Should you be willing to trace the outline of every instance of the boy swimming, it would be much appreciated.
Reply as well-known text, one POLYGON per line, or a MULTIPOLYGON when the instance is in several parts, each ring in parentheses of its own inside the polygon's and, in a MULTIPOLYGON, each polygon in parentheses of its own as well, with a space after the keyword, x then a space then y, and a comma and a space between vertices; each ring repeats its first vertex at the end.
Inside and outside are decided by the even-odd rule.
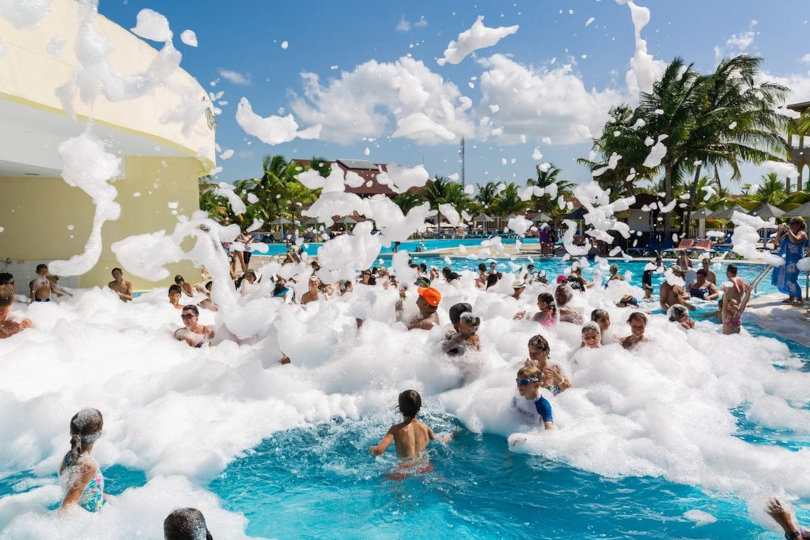
POLYGON ((416 416, 421 408, 421 396, 416 390, 406 390, 399 395, 399 408, 403 415, 403 421, 390 427, 384 438, 378 445, 369 447, 369 451, 375 456, 382 455, 393 440, 397 454, 400 459, 414 459, 421 455, 430 440, 438 440, 446 444, 452 439, 454 434, 441 437, 437 437, 429 427, 417 420, 416 416))

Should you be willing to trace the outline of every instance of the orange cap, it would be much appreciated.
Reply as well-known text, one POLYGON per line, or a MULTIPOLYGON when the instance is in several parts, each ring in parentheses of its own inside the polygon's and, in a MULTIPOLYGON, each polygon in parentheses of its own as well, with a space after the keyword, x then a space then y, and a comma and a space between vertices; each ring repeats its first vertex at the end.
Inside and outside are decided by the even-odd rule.
POLYGON ((424 298, 430 305, 435 307, 439 305, 441 298, 441 294, 436 288, 430 287, 418 287, 417 290, 418 294, 424 298))

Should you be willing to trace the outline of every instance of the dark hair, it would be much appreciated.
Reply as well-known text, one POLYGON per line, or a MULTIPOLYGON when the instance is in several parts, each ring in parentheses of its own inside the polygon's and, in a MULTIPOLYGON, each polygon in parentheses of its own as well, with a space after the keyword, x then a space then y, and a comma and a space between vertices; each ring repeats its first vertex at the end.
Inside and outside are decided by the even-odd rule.
POLYGON ((445 278, 449 278, 448 277, 452 271, 450 267, 447 266, 442 268, 442 273, 445 278))
POLYGON ((179 294, 182 293, 182 289, 180 285, 174 284, 169 287, 168 291, 170 295, 175 292, 179 294))
POLYGON ((642 313, 637 311, 631 314, 628 319, 628 323, 633 321, 634 320, 639 320, 643 322, 646 326, 647 321, 647 317, 642 313))
POLYGON ((118 267, 114 267, 111 271, 111 274, 116 272, 117 271, 121 272, 123 275, 123 273, 122 269, 118 267))
POLYGON ((479 326, 481 321, 480 317, 476 316, 471 312, 465 312, 461 314, 459 320, 464 319, 469 324, 475 326, 479 326))
POLYGON ((84 448, 93 444, 101 436, 103 425, 103 418, 101 413, 97 409, 91 408, 84 408, 73 416, 70 421, 71 447, 69 454, 70 459, 73 464, 78 460, 84 448))
POLYGON ((550 346, 548 342, 545 337, 540 334, 538 334, 531 337, 528 342, 527 346, 535 347, 542 350, 546 352, 550 352, 550 346))
POLYGON ((601 319, 605 317, 608 313, 606 310, 602 309, 594 309, 591 313, 591 321, 597 322, 601 319))
POLYGON ((556 303, 555 298, 552 294, 548 293, 539 293, 537 299, 538 302, 542 301, 548 305, 552 311, 556 313, 557 308, 556 307, 556 303))
POLYGON ((40 270, 48 268, 46 264, 38 264, 36 267, 36 272, 38 273, 40 270))
POLYGON ((211 533, 208 531, 204 516, 200 511, 194 508, 183 508, 175 510, 165 518, 163 525, 165 540, 213 540, 211 533))
POLYGON ((737 266, 733 264, 729 264, 726 270, 736 276, 738 271, 737 266))
POLYGON ((205 284, 205 287, 209 292, 212 288, 212 284, 213 284, 212 280, 210 280, 205 284))
POLYGON ((705 277, 709 274, 708 273, 705 269, 701 268, 696 271, 696 275, 701 275, 705 277))
POLYGON ((671 306, 669 310, 670 311, 669 316, 669 321, 674 322, 678 320, 685 315, 688 316, 688 312, 685 306, 678 304, 674 304, 676 305, 671 306))
POLYGON ((348 287, 352 285, 351 281, 347 280, 343 280, 339 282, 339 290, 341 294, 345 293, 348 287))
POLYGON ((416 390, 407 390, 399 394, 398 405, 400 410, 404 416, 408 417, 415 418, 421 407, 421 396, 416 390))
POLYGON ((195 316, 199 317, 199 311, 197 306, 193 304, 189 304, 184 306, 181 311, 192 311, 195 315, 195 316))
POLYGON ((11 273, 3 272, 4 273, 0 273, 0 285, 4 285, 8 284, 14 279, 12 274, 11 273))
POLYGON ((492 273, 494 274, 490 274, 487 276, 486 287, 487 289, 493 286, 498 283, 500 277, 498 273, 492 273))
POLYGON ((422 272, 426 272, 427 271, 427 267, 426 263, 423 262, 419 264, 419 268, 422 272))
POLYGON ((468 303, 455 303, 449 310, 449 318, 452 324, 458 323, 462 314, 468 312, 472 312, 472 306, 468 303))
POLYGON ((12 305, 14 303, 15 295, 13 285, 5 284, 0 286, 0 307, 4 307, 12 305))
POLYGON ((183 276, 178 274, 174 277, 174 281, 177 285, 185 281, 184 280, 183 276))
POLYGON ((487 271, 487 267, 485 263, 484 264, 483 262, 478 264, 478 270, 482 272, 486 272, 487 271))

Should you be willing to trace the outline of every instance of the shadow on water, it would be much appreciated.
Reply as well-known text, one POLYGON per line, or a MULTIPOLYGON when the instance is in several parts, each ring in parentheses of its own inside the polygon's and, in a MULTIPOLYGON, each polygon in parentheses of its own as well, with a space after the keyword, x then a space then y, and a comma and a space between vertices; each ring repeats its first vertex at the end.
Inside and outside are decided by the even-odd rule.
MULTIPOLYGON (((230 465, 209 487, 223 499, 226 508, 244 513, 249 520, 248 534, 282 538, 307 537, 445 537, 500 538, 536 536, 546 538, 592 537, 611 538, 751 538, 767 532, 747 519, 746 505, 738 499, 707 495, 697 488, 648 477, 606 478, 538 457, 509 452, 504 437, 462 431, 448 446, 432 443, 429 452, 435 472, 392 482, 385 476, 397 463, 392 449, 376 460, 368 452, 368 446, 379 441, 388 426, 372 420, 352 421, 337 419, 328 424, 277 433, 230 465), (683 516, 687 511, 705 512, 706 521, 717 520, 701 525, 683 516)), ((438 432, 446 432, 458 426, 448 415, 427 415, 424 421, 438 432)))

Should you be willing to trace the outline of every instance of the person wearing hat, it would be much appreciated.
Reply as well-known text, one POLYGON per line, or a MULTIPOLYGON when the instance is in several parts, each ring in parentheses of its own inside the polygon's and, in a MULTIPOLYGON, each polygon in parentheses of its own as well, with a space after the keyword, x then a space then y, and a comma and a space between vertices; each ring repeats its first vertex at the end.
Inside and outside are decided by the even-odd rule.
POLYGON ((407 326, 409 330, 418 329, 430 330, 431 328, 439 323, 437 311, 441 298, 441 294, 435 287, 417 287, 418 297, 416 303, 419 310, 419 315, 410 322, 407 326))
POLYGON ((516 300, 519 300, 526 286, 524 281, 522 279, 514 280, 512 285, 514 293, 510 296, 516 300))
MULTIPOLYGON (((695 310, 697 308, 688 302, 688 296, 685 291, 683 285, 678 284, 674 285, 670 284, 667 279, 660 285, 660 304, 663 310, 667 311, 671 306, 679 304, 685 306, 691 310, 695 310)), ((682 281, 685 277, 685 269, 677 265, 673 265, 670 269, 671 274, 682 281)))

